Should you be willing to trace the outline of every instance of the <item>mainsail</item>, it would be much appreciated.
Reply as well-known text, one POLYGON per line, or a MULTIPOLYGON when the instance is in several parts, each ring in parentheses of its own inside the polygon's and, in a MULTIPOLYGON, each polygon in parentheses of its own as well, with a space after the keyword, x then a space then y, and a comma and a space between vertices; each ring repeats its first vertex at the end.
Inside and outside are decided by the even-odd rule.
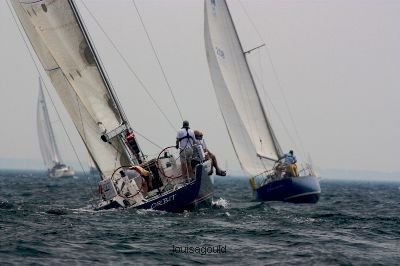
POLYGON ((53 167, 61 162, 60 153, 57 146, 55 137, 52 125, 49 117, 48 110, 43 91, 41 79, 39 77, 39 93, 37 107, 37 128, 39 140, 40 149, 45 166, 49 169, 52 169, 53 167))
POLYGON ((249 174, 254 175, 261 173, 272 166, 275 161, 280 157, 282 153, 267 117, 248 65, 247 60, 235 28, 232 18, 225 0, 205 0, 205 42, 210 72, 219 105, 232 143, 242 168, 245 171, 249 174))
POLYGON ((88 36, 75 4, 73 0, 58 1, 50 0, 13 0, 12 3, 15 11, 38 57, 69 114, 95 163, 105 178, 109 177, 118 166, 131 164, 134 160, 127 147, 121 134, 130 127, 118 102, 88 36))

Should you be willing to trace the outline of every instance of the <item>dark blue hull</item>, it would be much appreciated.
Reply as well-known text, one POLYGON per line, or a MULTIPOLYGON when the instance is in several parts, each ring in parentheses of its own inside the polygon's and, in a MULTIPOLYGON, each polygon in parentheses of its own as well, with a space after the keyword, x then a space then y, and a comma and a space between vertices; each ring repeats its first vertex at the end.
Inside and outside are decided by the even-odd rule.
MULTIPOLYGON (((196 165, 196 178, 188 184, 176 190, 166 193, 161 196, 157 196, 147 202, 131 208, 144 209, 150 209, 171 212, 182 212, 186 210, 190 211, 198 208, 211 206, 213 193, 213 184, 207 170, 206 170, 204 165, 196 165)), ((112 202, 100 209, 109 209, 122 207, 116 202, 112 202)))
POLYGON ((199 164, 196 168, 196 176, 195 180, 181 188, 171 192, 163 196, 156 199, 143 204, 136 208, 143 209, 151 209, 164 211, 171 212, 181 212, 185 210, 193 210, 203 206, 211 205, 211 200, 213 193, 213 189, 211 180, 206 171, 203 171, 204 166, 199 164))
POLYGON ((264 201, 281 201, 297 203, 316 203, 319 199, 320 193, 321 191, 319 183, 318 178, 314 176, 302 176, 296 177, 286 178, 268 183, 256 189, 256 196, 257 200, 264 201))

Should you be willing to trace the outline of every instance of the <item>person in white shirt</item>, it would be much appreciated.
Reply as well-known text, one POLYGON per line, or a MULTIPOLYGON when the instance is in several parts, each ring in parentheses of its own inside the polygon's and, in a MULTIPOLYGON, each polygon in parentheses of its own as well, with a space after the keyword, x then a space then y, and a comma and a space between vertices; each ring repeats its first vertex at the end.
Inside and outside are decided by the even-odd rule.
POLYGON ((187 180, 189 179, 192 174, 193 170, 191 165, 191 161, 193 153, 192 146, 193 145, 195 140, 195 136, 193 130, 191 130, 189 126, 189 121, 185 120, 181 129, 177 132, 176 143, 176 148, 181 150, 180 151, 180 158, 181 162, 182 176, 185 176, 187 180))
POLYGON ((211 158, 212 162, 212 167, 214 167, 216 171, 216 175, 222 176, 226 176, 226 171, 220 169, 218 165, 217 160, 214 154, 210 152, 210 151, 207 147, 203 138, 203 134, 202 132, 198 130, 194 130, 195 138, 195 143, 201 145, 203 149, 206 154, 206 159, 211 158))

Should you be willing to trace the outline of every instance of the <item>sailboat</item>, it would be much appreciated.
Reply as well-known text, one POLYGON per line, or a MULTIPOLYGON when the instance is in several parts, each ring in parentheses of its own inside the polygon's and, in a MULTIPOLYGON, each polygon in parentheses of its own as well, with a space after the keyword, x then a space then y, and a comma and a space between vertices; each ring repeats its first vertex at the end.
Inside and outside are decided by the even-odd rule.
POLYGON ((75 173, 72 167, 66 165, 62 161, 58 147, 56 141, 53 128, 50 120, 47 106, 42 86, 42 81, 39 77, 39 93, 37 107, 37 127, 39 142, 40 149, 44 163, 48 170, 47 171, 48 177, 52 178, 67 177, 72 177, 75 173))
MULTIPOLYGON (((211 204, 213 192, 213 182, 211 176, 211 161, 203 158, 200 145, 193 146, 193 153, 199 155, 193 173, 182 173, 178 150, 173 146, 162 149, 157 157, 148 159, 137 141, 136 132, 127 118, 80 14, 79 10, 74 0, 59 1, 47 0, 12 0, 12 6, 40 62, 60 97, 101 177, 98 187, 99 198, 94 204, 95 210, 115 208, 141 208, 176 212, 192 209, 211 204)), ((138 110, 138 114, 142 114, 144 110, 138 110)))
POLYGON ((95 176, 99 175, 99 173, 96 167, 94 161, 93 163, 93 159, 89 157, 88 165, 89 167, 89 173, 91 176, 95 176))
POLYGON ((205 43, 209 68, 218 103, 233 147, 243 171, 250 176, 250 184, 258 201, 283 201, 305 203, 314 203, 318 201, 321 191, 318 178, 314 175, 311 168, 302 169, 299 176, 290 176, 290 171, 286 168, 282 169, 282 164, 280 160, 284 155, 267 115, 247 60, 248 53, 259 47, 244 52, 228 6, 225 0, 205 0, 205 43))

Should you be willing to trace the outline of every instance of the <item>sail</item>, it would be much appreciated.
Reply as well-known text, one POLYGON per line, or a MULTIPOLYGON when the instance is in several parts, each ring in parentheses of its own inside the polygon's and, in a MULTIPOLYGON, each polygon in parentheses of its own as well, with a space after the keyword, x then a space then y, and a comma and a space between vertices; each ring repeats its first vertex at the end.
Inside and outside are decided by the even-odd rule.
POLYGON ((42 83, 39 77, 39 93, 37 107, 37 128, 39 140, 40 149, 45 166, 49 169, 53 168, 57 164, 61 162, 60 154, 58 150, 55 137, 49 116, 46 102, 42 87, 42 83))
POLYGON ((215 91, 222 115, 235 151, 243 170, 252 175, 259 174, 272 166, 282 153, 266 115, 245 56, 227 5, 225 0, 205 0, 205 43, 210 72, 215 91))
POLYGON ((15 11, 33 48, 76 127, 91 156, 105 177, 109 177, 118 166, 131 164, 132 160, 121 137, 116 136, 128 126, 122 115, 123 114, 112 92, 111 88, 85 30, 73 0, 64 1, 42 0, 13 0, 12 4, 15 11), (105 143, 100 137, 106 134, 110 134, 105 143))

